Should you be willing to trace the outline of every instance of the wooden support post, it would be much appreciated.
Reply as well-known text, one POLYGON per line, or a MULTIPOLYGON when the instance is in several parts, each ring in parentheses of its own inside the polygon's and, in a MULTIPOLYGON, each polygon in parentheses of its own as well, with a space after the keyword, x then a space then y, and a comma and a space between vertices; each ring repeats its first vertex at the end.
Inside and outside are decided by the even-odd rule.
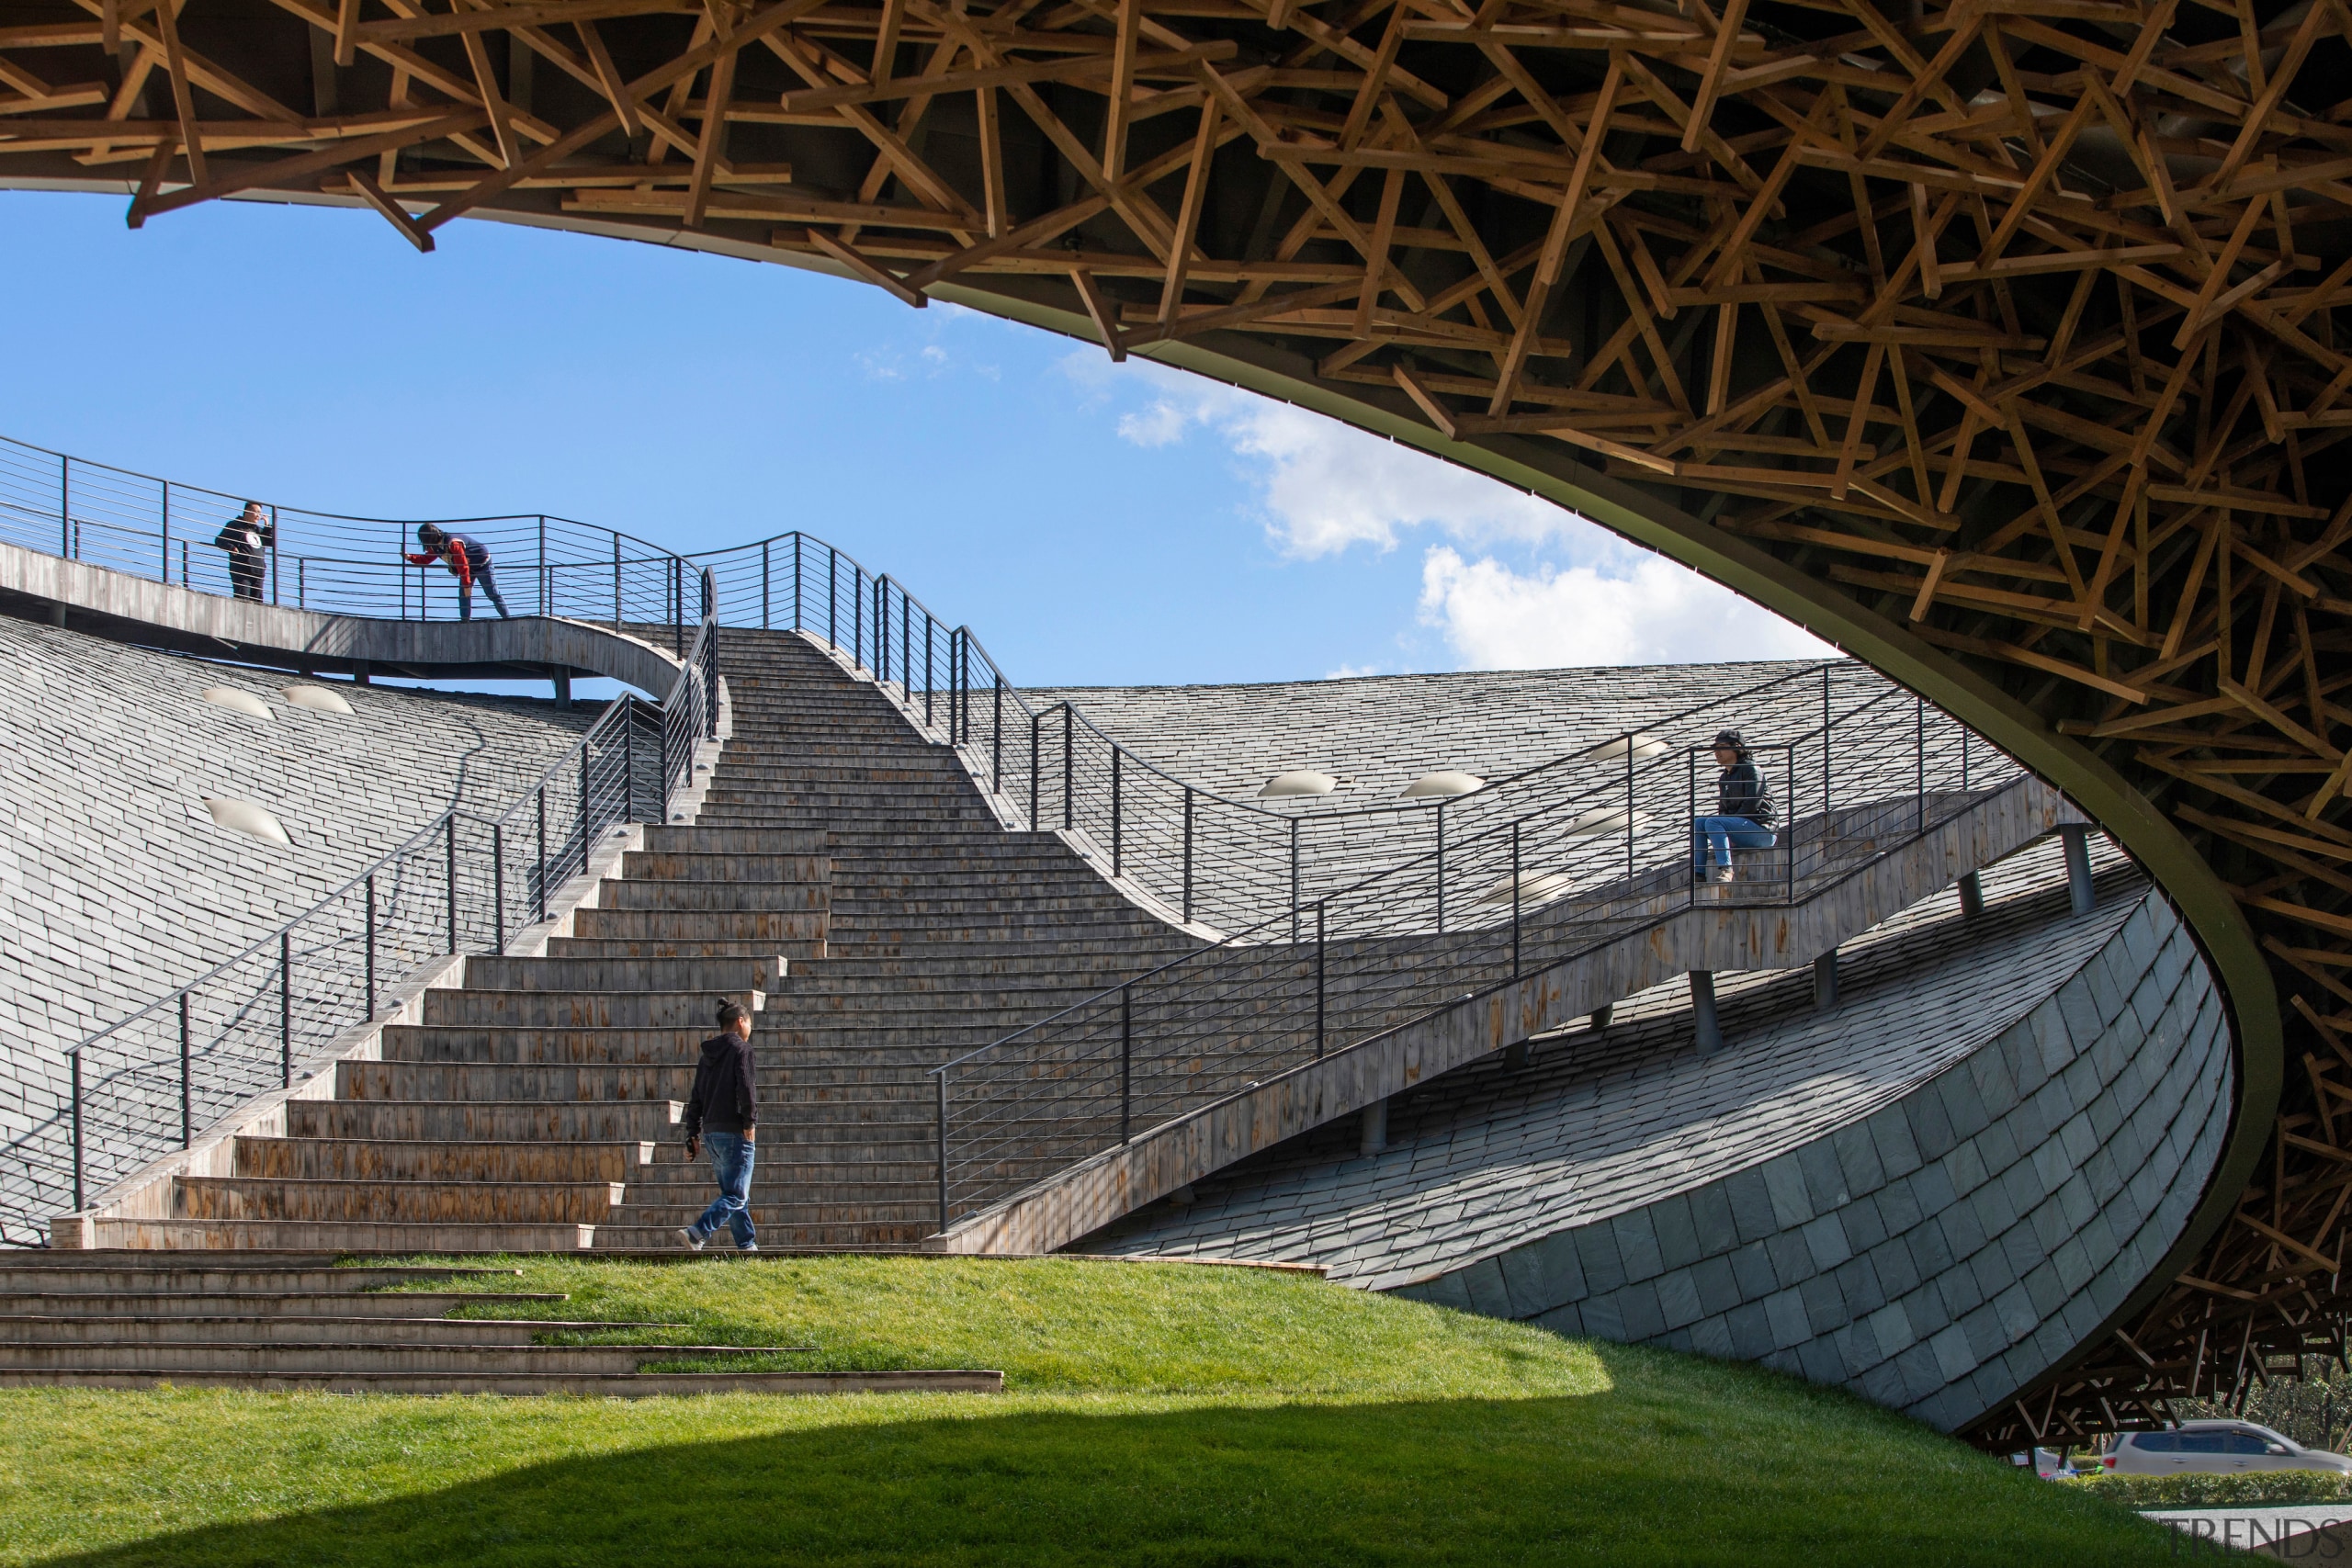
POLYGON ((1690 972, 1689 978, 1698 1055, 1703 1059, 1721 1052, 1724 1043, 1718 1015, 1713 972, 1694 969, 1690 972))

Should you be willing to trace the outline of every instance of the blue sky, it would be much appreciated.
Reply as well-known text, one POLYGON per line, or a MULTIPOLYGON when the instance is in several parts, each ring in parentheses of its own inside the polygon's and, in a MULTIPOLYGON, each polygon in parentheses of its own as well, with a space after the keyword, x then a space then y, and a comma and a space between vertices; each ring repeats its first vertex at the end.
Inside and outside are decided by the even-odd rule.
POLYGON ((913 311, 872 288, 790 269, 485 222, 454 224, 420 257, 372 213, 213 203, 125 230, 120 197, 0 192, 13 372, 0 386, 0 434, 195 484, 322 509, 390 516, 549 512, 695 550, 799 526, 898 576, 944 617, 971 623, 1016 680, 1040 683, 1295 679, 1341 673, 1747 658, 1818 652, 1799 630, 1547 503, 1332 422, 1135 359, 1114 367, 1100 349, 950 307, 913 311))

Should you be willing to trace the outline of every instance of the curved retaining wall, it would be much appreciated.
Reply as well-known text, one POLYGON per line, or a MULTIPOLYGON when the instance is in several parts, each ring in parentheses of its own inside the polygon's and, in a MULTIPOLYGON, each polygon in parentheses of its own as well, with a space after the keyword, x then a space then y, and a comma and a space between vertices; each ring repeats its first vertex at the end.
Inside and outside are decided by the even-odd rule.
POLYGON ((1996 1406, 2094 1335, 2182 1232, 2216 1167, 2232 1104, 2231 1045, 2220 998, 2188 933, 2164 899, 2149 892, 2111 939, 2052 996, 1980 1050, 1878 1111, 1754 1168, 1592 1224, 1560 1231, 1405 1288, 1415 1297, 1583 1334, 1752 1360, 1853 1390, 1950 1430, 1996 1406))

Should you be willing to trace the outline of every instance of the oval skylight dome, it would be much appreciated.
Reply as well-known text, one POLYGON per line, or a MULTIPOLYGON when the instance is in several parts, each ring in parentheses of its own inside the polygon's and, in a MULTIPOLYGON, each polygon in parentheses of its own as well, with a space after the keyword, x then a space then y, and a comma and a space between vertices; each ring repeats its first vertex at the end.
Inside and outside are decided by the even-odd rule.
POLYGON ((204 797, 203 803, 216 825, 236 830, 283 847, 292 847, 290 839, 279 820, 266 808, 256 802, 245 799, 204 797))
POLYGON ((1314 770, 1295 770, 1281 773, 1269 780, 1259 793, 1259 798, 1275 798, 1317 796, 1330 794, 1339 782, 1334 776, 1314 770))
MULTIPOLYGON (((1573 879, 1566 873, 1542 873, 1527 872, 1516 878, 1521 903, 1524 906, 1547 902, 1567 893, 1573 879)), ((1506 877, 1490 887, 1478 900, 1479 905, 1507 904, 1512 897, 1513 878, 1506 877)))
POLYGON ((1401 798, 1451 797, 1467 794, 1483 787, 1486 782, 1482 777, 1459 771, 1442 770, 1424 774, 1403 792, 1401 798))
MULTIPOLYGON (((1573 818, 1563 829, 1570 835, 1590 835, 1621 830, 1626 827, 1628 814, 1623 807, 1602 807, 1587 810, 1573 818)), ((1635 824, 1646 823, 1651 818, 1650 812, 1635 812, 1632 818, 1635 824)))
POLYGON ((1670 749, 1668 743, 1655 735, 1635 734, 1630 737, 1621 737, 1596 747, 1582 754, 1581 760, 1591 761, 1623 761, 1626 756, 1630 741, 1634 761, 1640 761, 1659 755, 1670 749))
POLYGON ((266 704, 259 697, 246 691, 224 686, 206 687, 200 694, 204 700, 216 705, 265 721, 271 721, 273 716, 266 704))
POLYGON ((355 710, 340 694, 327 687, 311 684, 295 684, 282 688, 286 700, 292 705, 321 712, 346 716, 352 715, 355 710))

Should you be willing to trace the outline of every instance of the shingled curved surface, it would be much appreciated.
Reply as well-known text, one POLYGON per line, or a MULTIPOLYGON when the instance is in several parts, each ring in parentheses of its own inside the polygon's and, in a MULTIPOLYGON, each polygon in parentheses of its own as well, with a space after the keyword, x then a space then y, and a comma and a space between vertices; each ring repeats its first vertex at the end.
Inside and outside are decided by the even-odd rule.
MULTIPOLYGON (((52 1126, 66 1099, 65 1047, 255 941, 371 863, 451 804, 503 807, 572 744, 596 716, 591 705, 560 711, 548 701, 334 685, 354 710, 348 716, 295 706, 281 693, 296 677, 210 664, 0 616, 0 701, 16 727, 12 745, 0 750, 0 1145, 52 1126), (274 813, 292 842, 284 848, 215 824, 205 797, 252 798, 274 813), (264 721, 203 700, 206 688, 225 688, 262 701, 272 716, 264 721)), ((11 1235, 56 1203, 18 1188, 19 1164, 0 1160, 0 1219, 11 1235)))
POLYGON ((2106 856, 2099 908, 2070 916, 2055 845, 2022 853, 1984 875, 1987 917, 1965 921, 1955 892, 1928 900, 1849 945, 1837 1010, 1815 1011, 1803 979, 1725 976, 1721 996, 1730 1048, 1703 1061, 1691 1053, 1688 996, 1679 983, 1628 1000, 1604 1030, 1584 1025, 1543 1042, 1526 1065, 1493 1059, 1397 1097, 1387 1112, 1387 1147, 1362 1153, 1351 1123, 1306 1135, 1198 1183, 1182 1204, 1155 1203, 1080 1248, 1115 1255, 1209 1256, 1318 1264, 1344 1281, 1580 1333, 1751 1360, 1854 1390, 1950 1430, 1981 1419, 2077 1350, 2178 1237, 2215 1167, 2227 1129, 2233 1062, 2218 991, 2175 913, 2119 857, 2106 856))

